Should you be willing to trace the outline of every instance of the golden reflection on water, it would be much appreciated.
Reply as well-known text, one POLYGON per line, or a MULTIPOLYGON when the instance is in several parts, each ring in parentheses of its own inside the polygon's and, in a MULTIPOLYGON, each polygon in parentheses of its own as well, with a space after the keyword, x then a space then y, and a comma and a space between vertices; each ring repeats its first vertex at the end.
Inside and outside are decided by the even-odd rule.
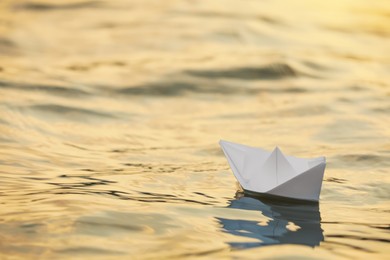
POLYGON ((49 258, 82 259, 89 257, 108 259, 129 258, 222 258, 257 259, 261 258, 380 259, 389 255, 389 226, 390 112, 389 65, 390 6, 388 1, 237 1, 53 1, 16 1, 0 1, 0 148, 0 258, 9 259, 49 258), (319 208, 277 204, 245 197, 236 197, 235 180, 217 144, 220 138, 270 149, 277 145, 286 153, 304 157, 326 156, 328 161, 319 208))

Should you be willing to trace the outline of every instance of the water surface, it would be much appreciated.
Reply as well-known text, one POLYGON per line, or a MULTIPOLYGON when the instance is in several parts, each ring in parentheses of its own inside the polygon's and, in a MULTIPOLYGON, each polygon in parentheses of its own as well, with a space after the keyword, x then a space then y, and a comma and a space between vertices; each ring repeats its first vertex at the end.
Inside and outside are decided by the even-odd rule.
POLYGON ((343 0, 339 1, 225 1, 162 1, 2 0, 0 8, 0 259, 84 259, 88 257, 107 259, 219 258, 232 259, 379 259, 389 257, 390 141, 390 88, 389 84, 390 58, 390 6, 388 1, 343 0), (319 205, 305 206, 258 200, 237 194, 236 182, 218 145, 220 138, 271 150, 277 145, 287 154, 305 157, 326 156, 328 161, 319 205))

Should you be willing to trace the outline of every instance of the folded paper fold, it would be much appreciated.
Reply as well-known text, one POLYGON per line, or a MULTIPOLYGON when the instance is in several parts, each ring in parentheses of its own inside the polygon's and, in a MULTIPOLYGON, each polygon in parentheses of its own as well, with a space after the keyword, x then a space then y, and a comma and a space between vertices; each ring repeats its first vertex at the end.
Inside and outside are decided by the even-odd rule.
POLYGON ((304 159, 286 155, 277 147, 271 152, 265 150, 244 145, 221 140, 220 145, 236 178, 244 190, 259 193, 304 200, 318 201, 321 189, 326 162, 325 157, 321 157, 310 159, 304 159))

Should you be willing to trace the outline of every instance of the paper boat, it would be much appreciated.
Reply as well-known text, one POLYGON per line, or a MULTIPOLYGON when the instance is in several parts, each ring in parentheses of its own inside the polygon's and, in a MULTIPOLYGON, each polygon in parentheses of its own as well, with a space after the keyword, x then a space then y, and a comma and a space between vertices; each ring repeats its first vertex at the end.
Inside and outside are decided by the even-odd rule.
POLYGON ((325 157, 321 157, 310 159, 297 158, 292 156, 284 155, 278 147, 271 152, 262 149, 221 140, 220 145, 236 178, 244 190, 244 191, 249 192, 301 200, 318 201, 321 189, 326 162, 325 157))

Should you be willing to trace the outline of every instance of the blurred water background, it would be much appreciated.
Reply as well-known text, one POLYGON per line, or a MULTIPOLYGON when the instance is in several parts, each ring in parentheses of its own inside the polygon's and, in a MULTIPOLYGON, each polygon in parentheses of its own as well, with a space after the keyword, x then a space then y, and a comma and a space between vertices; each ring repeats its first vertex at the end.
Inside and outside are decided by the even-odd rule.
POLYGON ((272 1, 232 0, 122 0, 108 1, 56 0, 1 0, 0 8, 0 259, 7 259, 166 259, 190 258, 221 259, 377 259, 389 257, 390 195, 390 2, 385 0, 272 1), (277 144, 285 153, 302 157, 326 156, 328 161, 319 206, 285 204, 258 200, 236 193, 236 182, 218 145, 220 138, 271 150, 277 144))

